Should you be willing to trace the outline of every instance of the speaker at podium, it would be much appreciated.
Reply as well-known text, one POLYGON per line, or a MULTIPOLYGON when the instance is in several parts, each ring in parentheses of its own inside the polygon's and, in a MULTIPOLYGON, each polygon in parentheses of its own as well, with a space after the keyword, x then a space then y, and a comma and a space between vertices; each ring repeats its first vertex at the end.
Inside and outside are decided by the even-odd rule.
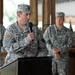
POLYGON ((1 69, 1 75, 52 75, 52 57, 28 57, 26 58, 19 58, 16 60, 7 65, 3 66, 1 69))

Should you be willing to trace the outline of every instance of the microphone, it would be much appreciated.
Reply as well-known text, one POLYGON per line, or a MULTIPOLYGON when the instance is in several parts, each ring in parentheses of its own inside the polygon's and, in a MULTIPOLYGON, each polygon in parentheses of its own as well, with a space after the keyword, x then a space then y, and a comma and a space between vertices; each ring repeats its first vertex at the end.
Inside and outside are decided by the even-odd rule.
MULTIPOLYGON (((32 28, 33 26, 32 22, 28 22, 28 26, 30 34, 32 32, 33 32, 32 28)), ((31 40, 34 41, 34 40, 35 39, 31 40)))
POLYGON ((32 29, 33 25, 32 22, 28 22, 29 31, 30 33, 34 31, 32 29))

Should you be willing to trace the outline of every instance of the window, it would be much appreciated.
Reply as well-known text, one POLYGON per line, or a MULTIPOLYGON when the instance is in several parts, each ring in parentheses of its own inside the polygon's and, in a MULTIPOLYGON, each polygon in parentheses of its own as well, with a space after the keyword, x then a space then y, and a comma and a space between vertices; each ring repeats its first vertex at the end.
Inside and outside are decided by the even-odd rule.
POLYGON ((3 16, 4 14, 3 19, 3 24, 6 29, 10 24, 14 23, 17 19, 16 15, 17 5, 20 4, 30 4, 30 0, 4 0, 4 4, 3 2, 4 6, 4 10, 2 11, 4 11, 3 16))
POLYGON ((65 27, 70 28, 70 23, 69 22, 71 19, 71 25, 74 32, 75 32, 75 7, 74 9, 75 5, 75 1, 71 0, 68 1, 64 0, 56 0, 56 7, 55 5, 56 9, 55 7, 57 13, 58 12, 64 12, 66 17, 65 16, 65 21, 64 26, 67 26, 65 27))

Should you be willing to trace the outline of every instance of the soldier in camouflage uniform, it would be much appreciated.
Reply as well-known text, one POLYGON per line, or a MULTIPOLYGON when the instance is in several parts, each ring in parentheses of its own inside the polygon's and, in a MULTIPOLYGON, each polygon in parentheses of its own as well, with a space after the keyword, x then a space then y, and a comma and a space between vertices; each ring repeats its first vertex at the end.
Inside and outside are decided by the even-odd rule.
POLYGON ((7 64, 17 59, 17 58, 26 57, 38 57, 47 56, 47 54, 48 52, 45 44, 42 40, 43 36, 41 31, 40 31, 34 24, 32 28, 33 32, 30 33, 29 30, 29 28, 27 24, 29 22, 31 13, 32 13, 30 9, 30 6, 25 4, 20 4, 19 6, 18 4, 17 14, 18 20, 7 28, 5 33, 4 36, 3 42, 3 46, 7 52, 8 53, 6 57, 5 64, 7 64))
POLYGON ((0 25, 0 68, 2 66, 4 62, 2 56, 2 51, 3 49, 2 44, 3 36, 5 31, 5 27, 1 24, 0 25))
POLYGON ((49 26, 46 30, 43 36, 46 42, 46 46, 47 46, 49 52, 49 56, 53 56, 52 63, 52 75, 68 75, 69 63, 69 49, 71 48, 72 42, 70 33, 72 32, 68 29, 69 28, 64 27, 63 22, 64 24, 64 18, 65 14, 62 12, 57 12, 56 17, 56 24, 49 26))

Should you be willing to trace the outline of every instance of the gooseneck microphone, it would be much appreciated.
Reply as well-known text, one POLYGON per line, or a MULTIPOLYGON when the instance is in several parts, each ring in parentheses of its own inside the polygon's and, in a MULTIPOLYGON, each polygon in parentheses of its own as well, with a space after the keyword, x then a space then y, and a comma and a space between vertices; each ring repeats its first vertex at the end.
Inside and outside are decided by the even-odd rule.
POLYGON ((29 31, 30 33, 34 31, 32 29, 33 25, 32 22, 28 22, 29 31))

